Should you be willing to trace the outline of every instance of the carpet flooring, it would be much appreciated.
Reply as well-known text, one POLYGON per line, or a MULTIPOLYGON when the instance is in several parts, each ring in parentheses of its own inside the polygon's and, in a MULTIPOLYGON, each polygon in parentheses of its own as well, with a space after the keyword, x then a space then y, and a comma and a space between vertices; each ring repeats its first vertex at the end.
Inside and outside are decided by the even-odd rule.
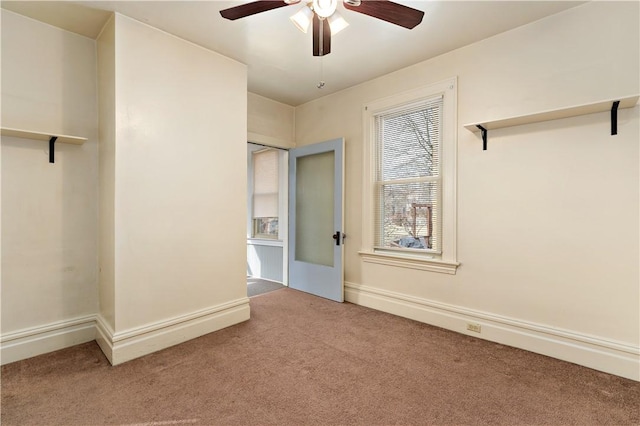
POLYGON ((467 336, 347 303, 335 303, 287 288, 251 298, 251 320, 112 368, 94 342, 2 366, 1 425, 191 425, 597 425, 638 425, 640 421, 640 383, 546 357, 467 336))

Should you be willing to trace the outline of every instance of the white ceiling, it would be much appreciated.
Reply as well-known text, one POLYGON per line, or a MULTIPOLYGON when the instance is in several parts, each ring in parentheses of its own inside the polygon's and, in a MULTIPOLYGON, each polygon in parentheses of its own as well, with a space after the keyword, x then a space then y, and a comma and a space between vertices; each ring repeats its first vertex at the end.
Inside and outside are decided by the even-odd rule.
POLYGON ((27 16, 95 39, 113 10, 244 63, 248 66, 248 91, 294 106, 391 72, 584 3, 579 1, 413 1, 397 0, 397 2, 426 12, 422 23, 412 30, 407 29, 345 9, 340 3, 338 10, 351 25, 332 39, 332 53, 321 58, 312 56, 311 32, 305 34, 296 29, 288 18, 303 6, 299 4, 265 12, 234 21, 221 18, 219 10, 249 2, 238 1, 2 1, 2 7, 27 16), (327 83, 322 90, 316 87, 321 79, 327 83))

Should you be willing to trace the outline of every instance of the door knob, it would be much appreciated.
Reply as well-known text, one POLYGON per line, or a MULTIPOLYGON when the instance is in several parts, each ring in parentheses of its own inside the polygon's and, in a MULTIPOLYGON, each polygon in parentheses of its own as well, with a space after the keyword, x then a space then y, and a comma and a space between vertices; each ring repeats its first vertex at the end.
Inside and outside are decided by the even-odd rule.
POLYGON ((336 231, 334 235, 332 237, 336 242, 336 246, 338 246, 340 245, 340 241, 341 235, 340 231, 336 231))
POLYGON ((332 238, 336 241, 336 245, 339 246, 341 242, 340 241, 342 238, 342 244, 344 244, 344 239, 346 238, 346 234, 339 232, 341 231, 336 231, 335 234, 333 234, 332 238))

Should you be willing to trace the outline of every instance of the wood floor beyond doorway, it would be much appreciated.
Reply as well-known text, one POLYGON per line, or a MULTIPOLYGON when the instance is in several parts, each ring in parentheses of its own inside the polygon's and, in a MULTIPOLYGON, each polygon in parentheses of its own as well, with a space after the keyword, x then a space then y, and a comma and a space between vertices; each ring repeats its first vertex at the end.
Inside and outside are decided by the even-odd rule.
POLYGON ((247 279, 247 296, 251 297, 266 293, 284 288, 286 287, 283 284, 276 282, 248 276, 247 279))

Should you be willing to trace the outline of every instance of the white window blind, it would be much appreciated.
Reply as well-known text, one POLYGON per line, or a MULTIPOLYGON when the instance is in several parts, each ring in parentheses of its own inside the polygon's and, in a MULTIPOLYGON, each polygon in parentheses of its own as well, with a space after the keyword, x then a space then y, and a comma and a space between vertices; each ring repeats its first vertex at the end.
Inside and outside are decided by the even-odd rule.
POLYGON ((253 218, 269 218, 278 217, 278 152, 272 149, 268 149, 253 153, 253 218))
POLYGON ((440 156, 442 141, 442 117, 443 97, 433 98, 395 108, 375 115, 375 161, 374 246, 379 249, 402 250, 418 250, 436 253, 441 253, 441 177, 440 156))

